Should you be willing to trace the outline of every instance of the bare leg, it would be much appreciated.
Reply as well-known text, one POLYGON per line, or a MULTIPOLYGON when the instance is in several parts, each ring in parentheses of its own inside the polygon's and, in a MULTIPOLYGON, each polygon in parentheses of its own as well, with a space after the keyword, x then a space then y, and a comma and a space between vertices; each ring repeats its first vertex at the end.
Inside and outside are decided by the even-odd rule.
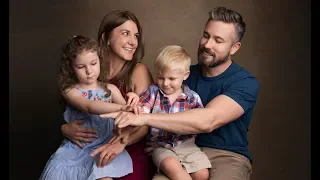
POLYGON ((192 180, 191 176, 185 171, 180 163, 176 158, 172 157, 167 157, 169 158, 165 158, 160 164, 160 169, 172 180, 182 180, 180 179, 187 180, 192 180))
POLYGON ((190 173, 191 176, 193 180, 208 180, 209 178, 209 173, 208 169, 202 169, 193 173, 190 173))

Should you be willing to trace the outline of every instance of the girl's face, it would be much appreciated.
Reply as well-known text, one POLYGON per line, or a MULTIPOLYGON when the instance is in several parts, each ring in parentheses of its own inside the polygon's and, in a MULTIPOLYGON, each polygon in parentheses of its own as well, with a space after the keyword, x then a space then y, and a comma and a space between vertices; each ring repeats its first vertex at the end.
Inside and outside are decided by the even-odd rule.
POLYGON ((80 54, 74 59, 72 63, 72 67, 73 71, 79 82, 78 82, 80 86, 83 85, 93 85, 96 83, 100 73, 100 61, 97 52, 89 51, 85 51, 80 54))
POLYGON ((108 42, 109 49, 111 50, 113 56, 115 56, 119 58, 127 61, 131 61, 138 45, 138 40, 139 34, 137 26, 132 20, 127 20, 121 25, 112 30, 109 37, 108 42))

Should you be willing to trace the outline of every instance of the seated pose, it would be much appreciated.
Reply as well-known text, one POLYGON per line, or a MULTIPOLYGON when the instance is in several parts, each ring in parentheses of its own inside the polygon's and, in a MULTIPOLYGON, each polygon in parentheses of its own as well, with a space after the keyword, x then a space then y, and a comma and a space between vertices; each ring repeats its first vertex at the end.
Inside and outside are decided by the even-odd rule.
MULTIPOLYGON (((119 129, 128 126, 149 126, 180 134, 185 133, 198 134, 196 138, 195 142, 208 157, 212 166, 209 171, 209 180, 249 180, 252 172, 252 164, 253 159, 248 147, 248 131, 260 89, 260 84, 256 77, 243 67, 238 64, 233 60, 233 56, 241 47, 241 40, 245 34, 246 25, 241 15, 236 11, 222 7, 217 7, 210 12, 201 37, 199 41, 198 52, 198 63, 190 67, 190 75, 184 82, 193 90, 199 94, 205 108, 198 108, 176 113, 143 113, 136 115, 130 112, 116 112, 103 115, 101 117, 115 117, 115 124, 119 129)), ((163 175, 153 178, 157 180, 167 180, 168 178, 163 175)), ((149 147, 145 150, 150 153, 154 147, 149 147)))
MULTIPOLYGON (((183 84, 183 81, 187 79, 190 73, 189 69, 191 61, 190 57, 182 47, 175 45, 171 45, 161 48, 154 63, 154 67, 156 71, 156 83, 153 84, 140 95, 140 104, 144 113, 174 113, 197 108, 203 108, 201 100, 198 94, 190 89, 187 85, 183 84)), ((165 174, 170 180, 207 180, 209 176, 208 168, 212 168, 210 162, 206 155, 200 149, 195 143, 195 134, 182 134, 172 133, 158 128, 150 127, 147 139, 154 144, 152 146, 156 147, 152 154, 153 161, 157 168, 159 174, 165 174)), ((163 124, 165 124, 167 120, 163 119, 163 124)))
MULTIPOLYGON (((104 180, 111 179, 114 177, 121 177, 133 172, 132 161, 127 151, 123 150, 113 161, 106 166, 98 168, 95 162, 97 158, 93 158, 89 155, 93 150, 109 141, 113 135, 113 119, 109 118, 100 118, 98 114, 117 111, 131 108, 126 106, 126 102, 122 96, 120 90, 114 85, 107 83, 104 70, 105 63, 101 61, 98 55, 99 51, 99 47, 97 42, 91 38, 80 36, 75 36, 66 42, 62 49, 61 64, 59 78, 59 84, 62 94, 69 94, 68 98, 65 99, 67 103, 64 114, 64 118, 69 124, 72 120, 79 119, 85 120, 83 127, 96 129, 98 137, 91 143, 82 142, 78 145, 67 139, 65 139, 55 153, 49 159, 41 175, 40 179, 47 180, 93 180, 97 179, 104 180), (82 96, 86 98, 78 98, 82 96), (88 103, 93 101, 96 103, 88 103)), ((139 97, 133 93, 128 93, 131 105, 136 104, 139 97)))

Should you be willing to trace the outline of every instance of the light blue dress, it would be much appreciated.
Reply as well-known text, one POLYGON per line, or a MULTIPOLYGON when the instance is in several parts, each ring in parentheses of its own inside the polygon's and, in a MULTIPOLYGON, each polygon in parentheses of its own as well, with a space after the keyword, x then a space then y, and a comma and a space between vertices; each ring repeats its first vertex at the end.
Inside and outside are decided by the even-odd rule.
MULTIPOLYGON (((107 143, 111 138, 113 134, 113 119, 109 118, 101 118, 100 116, 82 112, 70 106, 66 106, 66 109, 64 113, 64 118, 68 123, 74 120, 84 119, 87 121, 81 126, 85 127, 97 129, 99 138, 95 139, 92 143, 83 143, 84 147, 82 149, 68 139, 65 139, 55 153, 50 157, 40 177, 41 180, 93 180, 104 177, 121 177, 133 172, 132 160, 127 151, 125 150, 121 153, 110 163, 102 168, 98 168, 96 165, 96 160, 99 156, 99 154, 92 158, 90 155, 91 152, 102 145, 107 143)), ((86 90, 77 88, 83 96, 91 100, 101 100, 107 102, 111 102, 111 96, 105 98, 105 92, 103 89, 93 90, 86 90)))

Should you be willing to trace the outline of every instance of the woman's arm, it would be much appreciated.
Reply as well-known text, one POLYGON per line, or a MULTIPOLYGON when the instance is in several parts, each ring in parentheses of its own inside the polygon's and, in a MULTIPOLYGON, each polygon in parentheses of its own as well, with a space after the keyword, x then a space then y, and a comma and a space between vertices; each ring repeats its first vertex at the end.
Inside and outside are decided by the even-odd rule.
MULTIPOLYGON (((132 80, 134 87, 134 92, 139 95, 145 90, 153 83, 153 79, 151 74, 147 66, 141 63, 138 63, 135 67, 135 68, 132 75, 132 80)), ((148 127, 146 126, 142 126, 131 134, 128 140, 128 145, 133 144, 141 140, 148 132, 148 127)))

